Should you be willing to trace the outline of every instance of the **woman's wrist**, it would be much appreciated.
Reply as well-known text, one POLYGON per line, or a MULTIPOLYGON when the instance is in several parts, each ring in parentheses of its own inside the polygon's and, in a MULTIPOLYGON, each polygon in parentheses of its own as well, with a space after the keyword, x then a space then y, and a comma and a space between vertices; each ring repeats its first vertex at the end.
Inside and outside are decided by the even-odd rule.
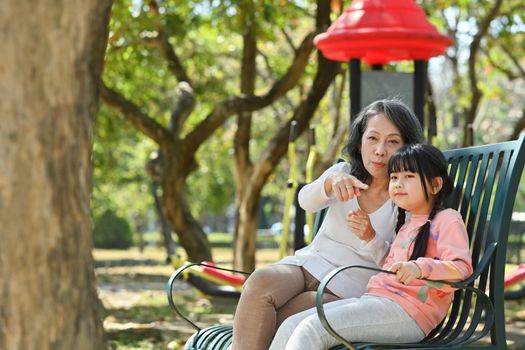
POLYGON ((335 175, 331 174, 333 175, 329 175, 325 180, 323 185, 326 196, 329 197, 333 194, 332 179, 332 177, 335 175))

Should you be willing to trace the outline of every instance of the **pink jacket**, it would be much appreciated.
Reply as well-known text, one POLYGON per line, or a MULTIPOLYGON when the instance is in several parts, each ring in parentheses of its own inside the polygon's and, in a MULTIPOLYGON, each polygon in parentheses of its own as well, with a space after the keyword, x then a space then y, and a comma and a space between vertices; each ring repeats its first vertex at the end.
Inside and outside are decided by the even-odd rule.
MULTIPOLYGON (((471 257, 469 250, 469 242, 465 226, 461 216, 458 212, 452 209, 445 209, 437 214, 431 223, 430 233, 426 256, 419 258, 415 261, 422 271, 422 277, 435 280, 458 281, 469 277, 472 273, 471 257)), ((393 274, 379 273, 371 278, 368 284, 368 294, 386 297, 398 303, 418 324, 426 335, 440 323, 446 315, 452 300, 454 288, 444 284, 415 280, 408 285, 401 284, 393 274)), ((393 263, 401 261, 408 261, 412 251, 414 241, 419 229, 427 220, 427 215, 412 215, 400 230, 384 263, 383 268, 388 269, 393 263)))

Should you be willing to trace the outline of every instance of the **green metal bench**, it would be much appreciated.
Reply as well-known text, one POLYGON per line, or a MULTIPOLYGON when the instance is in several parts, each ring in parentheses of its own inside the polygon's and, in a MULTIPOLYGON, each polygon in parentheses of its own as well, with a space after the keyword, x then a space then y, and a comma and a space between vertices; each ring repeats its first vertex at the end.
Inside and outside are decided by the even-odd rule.
MULTIPOLYGON (((474 274, 464 281, 451 284, 458 289, 455 293, 453 303, 445 320, 421 342, 416 344, 352 344, 333 331, 325 317, 322 302, 320 297, 329 280, 341 271, 352 268, 364 268, 356 266, 345 266, 331 272, 321 283, 318 290, 317 309, 322 325, 342 343, 331 349, 394 348, 429 348, 438 349, 463 348, 506 349, 506 342, 503 285, 509 227, 514 203, 525 161, 525 135, 522 134, 519 140, 487 145, 444 151, 449 163, 449 174, 456 184, 451 206, 459 211, 465 221, 470 239, 474 274), (478 341, 490 333, 490 342, 478 341)), ((231 344, 232 332, 231 326, 223 325, 201 328, 182 314, 173 301, 173 285, 182 272, 190 266, 180 268, 170 278, 167 289, 169 304, 179 315, 190 323, 197 331, 186 345, 188 349, 202 350, 207 349, 225 349, 231 344)))

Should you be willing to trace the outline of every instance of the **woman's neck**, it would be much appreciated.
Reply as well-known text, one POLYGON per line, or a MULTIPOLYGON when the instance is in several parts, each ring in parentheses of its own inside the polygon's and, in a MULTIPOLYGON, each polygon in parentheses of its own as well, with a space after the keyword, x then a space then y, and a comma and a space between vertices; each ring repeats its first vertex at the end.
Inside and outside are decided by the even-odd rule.
POLYGON ((372 178, 369 185, 369 189, 371 189, 375 191, 379 191, 380 192, 384 190, 384 191, 388 191, 389 178, 372 178))

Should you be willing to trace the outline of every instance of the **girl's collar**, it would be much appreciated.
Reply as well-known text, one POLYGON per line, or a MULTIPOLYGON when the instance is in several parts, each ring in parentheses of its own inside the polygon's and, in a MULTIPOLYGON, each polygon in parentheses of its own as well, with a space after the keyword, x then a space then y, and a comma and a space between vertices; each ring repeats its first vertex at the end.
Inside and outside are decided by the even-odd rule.
POLYGON ((407 216, 408 217, 409 217, 410 222, 412 222, 415 224, 422 224, 428 220, 429 215, 427 214, 413 214, 409 212, 407 216))

